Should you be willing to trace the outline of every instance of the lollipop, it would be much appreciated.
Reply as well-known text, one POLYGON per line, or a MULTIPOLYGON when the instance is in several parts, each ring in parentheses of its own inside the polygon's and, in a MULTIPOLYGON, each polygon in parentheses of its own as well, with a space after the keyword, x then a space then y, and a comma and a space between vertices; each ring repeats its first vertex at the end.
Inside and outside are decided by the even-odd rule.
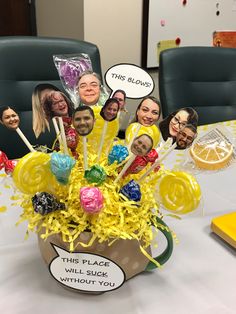
POLYGON ((5 164, 8 159, 5 153, 1 151, 0 152, 0 170, 4 168, 5 166, 5 164))
POLYGON ((158 158, 158 154, 155 149, 153 149, 145 156, 136 156, 134 160, 125 173, 124 176, 126 176, 129 174, 135 174, 139 172, 144 169, 147 165, 149 163, 154 163, 157 158, 158 158))
POLYGON ((141 193, 139 184, 133 180, 130 180, 126 185, 121 188, 120 193, 121 193, 126 196, 129 200, 133 200, 133 201, 137 202, 141 200, 141 193))
POLYGON ((161 180, 159 184, 158 192, 158 199, 165 209, 169 211, 174 212, 178 214, 186 214, 191 212, 197 208, 200 202, 201 198, 201 192, 200 187, 196 180, 192 175, 185 172, 179 171, 174 171, 166 174, 161 180))
POLYGON ((16 165, 17 165, 18 161, 16 160, 7 160, 5 164, 5 170, 6 174, 12 174, 16 165))
POLYGON ((53 195, 46 192, 37 192, 32 198, 32 204, 35 212, 36 212, 42 215, 45 215, 54 211, 59 210, 65 209, 65 204, 58 202, 54 196, 53 195))
POLYGON ((62 184, 67 184, 71 171, 75 164, 75 160, 69 156, 64 154, 56 153, 52 153, 50 163, 50 167, 52 172, 55 176, 58 182, 62 184))
POLYGON ((100 212, 103 206, 103 203, 104 199, 102 194, 98 187, 84 187, 80 189, 80 199, 81 205, 85 212, 89 213, 91 214, 100 212))
POLYGON ((96 183, 98 185, 102 184, 105 180, 106 178, 106 174, 105 169, 98 165, 95 165, 90 168, 90 169, 85 171, 85 175, 84 176, 89 183, 96 183))
POLYGON ((128 155, 129 155, 127 147, 126 147, 122 145, 114 145, 108 156, 108 161, 109 165, 114 163, 116 160, 118 164, 125 160, 128 155))
POLYGON ((92 66, 91 61, 88 55, 86 54, 80 53, 82 54, 72 55, 55 55, 53 56, 54 62, 59 74, 59 76, 63 86, 70 96, 73 103, 76 104, 78 103, 78 98, 75 89, 79 77, 81 73, 87 70, 92 70, 92 66))
POLYGON ((16 186, 22 193, 27 194, 35 194, 38 192, 47 191, 53 188, 54 181, 50 169, 49 164, 50 156, 44 153, 40 152, 30 152, 19 160, 19 161, 15 167, 13 173, 13 181, 16 186))

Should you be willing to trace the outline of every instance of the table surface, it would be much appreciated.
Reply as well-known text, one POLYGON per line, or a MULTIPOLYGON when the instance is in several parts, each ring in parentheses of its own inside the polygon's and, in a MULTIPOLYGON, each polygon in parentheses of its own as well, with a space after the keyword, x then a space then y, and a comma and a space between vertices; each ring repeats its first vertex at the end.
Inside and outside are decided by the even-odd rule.
POLYGON ((31 234, 28 240, 24 240, 26 224, 15 226, 22 209, 11 205, 10 197, 15 191, 5 188, 5 179, 0 178, 0 206, 7 205, 9 210, 0 214, 0 290, 1 294, 0 303, 1 313, 7 314, 30 313, 60 314, 83 313, 124 313, 141 314, 145 313, 214 314, 225 314, 236 313, 236 250, 212 233, 210 227, 212 218, 227 213, 236 211, 236 165, 234 161, 228 168, 218 172, 206 173, 200 172, 196 176, 202 191, 202 203, 199 209, 192 214, 183 216, 181 220, 166 217, 165 221, 169 226, 176 233, 179 243, 174 245, 174 250, 172 256, 162 269, 158 269, 148 273, 143 273, 129 280, 119 289, 99 295, 90 295, 69 291, 60 286, 50 275, 42 259, 38 248, 36 234, 31 234))

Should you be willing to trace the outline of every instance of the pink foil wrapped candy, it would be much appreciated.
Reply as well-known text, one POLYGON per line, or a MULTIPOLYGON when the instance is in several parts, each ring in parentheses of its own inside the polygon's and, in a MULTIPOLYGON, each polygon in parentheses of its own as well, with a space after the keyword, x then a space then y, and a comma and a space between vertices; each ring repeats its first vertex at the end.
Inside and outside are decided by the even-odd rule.
POLYGON ((90 214, 99 213, 103 206, 103 203, 104 199, 102 194, 98 187, 84 187, 80 189, 80 199, 81 205, 85 212, 90 214))

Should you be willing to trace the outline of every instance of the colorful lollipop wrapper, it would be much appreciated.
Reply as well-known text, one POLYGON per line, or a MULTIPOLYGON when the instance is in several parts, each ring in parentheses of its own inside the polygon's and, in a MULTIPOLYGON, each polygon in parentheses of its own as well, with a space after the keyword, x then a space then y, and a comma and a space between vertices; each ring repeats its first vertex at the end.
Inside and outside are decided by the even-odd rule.
POLYGON ((67 155, 59 153, 54 153, 56 152, 52 153, 50 163, 50 167, 52 172, 55 176, 58 182, 65 185, 66 184, 68 183, 69 178, 71 171, 75 164, 76 163, 74 159, 67 155))
POLYGON ((61 210, 65 209, 65 204, 58 202, 54 195, 50 194, 46 192, 37 192, 32 198, 32 204, 35 212, 41 214, 41 215, 45 215, 49 213, 53 212, 57 210, 61 210))
POLYGON ((139 184, 133 180, 130 180, 126 185, 121 188, 120 193, 121 193, 126 196, 129 200, 133 200, 133 201, 137 202, 141 200, 141 192, 139 184))
POLYGON ((78 98, 76 90, 76 86, 78 81, 79 76, 85 71, 90 70, 92 70, 92 64, 90 58, 87 54, 82 53, 80 54, 56 55, 53 56, 54 63, 58 71, 59 76, 62 84, 64 88, 68 93, 70 96, 73 103, 75 104, 78 102, 78 98))
POLYGON ((18 161, 16 160, 7 160, 5 164, 5 173, 8 174, 12 174, 16 165, 17 165, 18 161))
POLYGON ((102 167, 98 165, 93 165, 90 169, 85 171, 85 175, 84 176, 88 183, 97 183, 95 184, 100 185, 105 181, 106 177, 106 173, 103 167, 102 167))
POLYGON ((90 214, 99 213, 103 206, 104 199, 102 194, 98 187, 84 187, 80 189, 80 197, 81 207, 83 208, 85 212, 90 214))
POLYGON ((108 156, 108 161, 109 165, 114 163, 116 160, 118 164, 125 160, 128 155, 129 155, 129 151, 128 151, 127 147, 119 144, 120 145, 115 145, 113 146, 111 151, 108 156))
POLYGON ((0 151, 0 170, 4 168, 5 167, 5 163, 9 160, 8 159, 6 155, 4 152, 0 151))
POLYGON ((201 191, 200 187, 195 178, 191 174, 181 171, 173 171, 165 174, 160 180, 159 185, 157 188, 158 190, 157 199, 166 210, 178 214, 186 214, 191 212, 195 210, 199 206, 201 198, 201 191))

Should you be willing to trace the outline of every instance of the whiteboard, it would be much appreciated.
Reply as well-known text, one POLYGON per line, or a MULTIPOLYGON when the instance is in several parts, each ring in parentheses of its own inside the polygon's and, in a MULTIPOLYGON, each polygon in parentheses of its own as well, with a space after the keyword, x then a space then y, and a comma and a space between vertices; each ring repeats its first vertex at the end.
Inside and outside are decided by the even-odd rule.
POLYGON ((147 32, 146 41, 147 39, 146 50, 146 68, 154 68, 158 66, 157 47, 158 42, 165 40, 173 40, 180 39, 180 46, 212 46, 213 36, 214 31, 223 30, 236 30, 236 0, 223 0, 219 1, 215 0, 187 0, 184 6, 182 0, 144 0, 145 4, 149 3, 149 8, 146 13, 148 21, 146 29, 142 30, 147 32))

